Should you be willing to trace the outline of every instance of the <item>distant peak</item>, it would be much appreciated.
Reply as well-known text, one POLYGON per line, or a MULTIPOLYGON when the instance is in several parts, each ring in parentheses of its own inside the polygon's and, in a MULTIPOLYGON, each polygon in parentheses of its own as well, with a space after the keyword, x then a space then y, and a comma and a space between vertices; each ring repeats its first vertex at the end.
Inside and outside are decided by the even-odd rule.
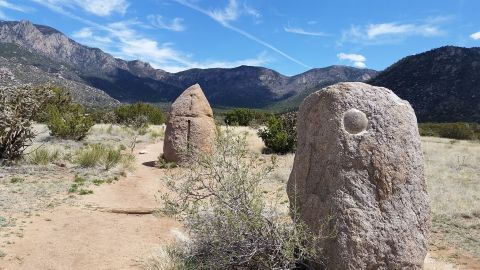
POLYGON ((151 65, 147 62, 146 62, 139 60, 131 60, 133 61, 129 61, 129 63, 135 66, 151 67, 151 65))

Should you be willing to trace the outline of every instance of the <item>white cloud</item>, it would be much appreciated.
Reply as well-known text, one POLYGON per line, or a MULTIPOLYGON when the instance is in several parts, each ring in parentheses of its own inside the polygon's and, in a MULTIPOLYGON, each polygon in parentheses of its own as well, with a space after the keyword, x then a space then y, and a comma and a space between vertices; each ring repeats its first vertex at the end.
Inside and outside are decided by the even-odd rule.
POLYGON ((439 24, 448 20, 443 17, 436 17, 434 18, 430 18, 421 23, 405 23, 393 22, 374 24, 369 24, 364 26, 352 25, 349 30, 343 31, 341 39, 339 43, 342 44, 346 42, 368 44, 376 44, 395 43, 403 40, 408 37, 414 36, 431 37, 440 36, 444 34, 444 33, 439 24))
POLYGON ((420 25, 410 24, 388 23, 384 23, 380 24, 371 24, 367 26, 366 33, 368 38, 371 39, 384 35, 416 35, 429 37, 430 36, 437 36, 442 34, 442 31, 436 26, 426 24, 420 25))
POLYGON ((6 0, 0 0, 0 20, 13 20, 8 16, 6 15, 2 9, 7 9, 22 12, 28 12, 32 9, 31 8, 22 6, 15 4, 13 4, 6 0))
POLYGON ((84 8, 87 11, 96 15, 101 16, 108 16, 115 12, 121 14, 125 14, 129 4, 124 0, 76 0, 77 5, 84 8))
POLYGON ((162 29, 179 32, 185 30, 185 26, 183 24, 183 19, 181 18, 174 18, 170 23, 165 20, 162 16, 158 15, 149 15, 147 18, 152 25, 157 28, 162 29))
POLYGON ((358 54, 354 54, 338 53, 337 56, 339 60, 345 60, 349 62, 354 66, 360 68, 366 68, 366 63, 365 65, 366 58, 362 55, 358 54))
POLYGON ((279 49, 265 41, 249 33, 242 29, 235 27, 228 22, 234 20, 239 17, 236 17, 236 11, 235 11, 238 6, 235 0, 230 0, 229 4, 223 11, 215 10, 210 10, 204 9, 186 0, 174 0, 180 4, 197 11, 209 17, 217 22, 226 28, 235 32, 265 47, 302 66, 307 68, 311 68, 311 67, 300 61, 296 59, 279 49))
POLYGON ((209 12, 210 16, 217 21, 221 23, 225 23, 236 20, 239 16, 240 15, 240 11, 239 6, 236 0, 229 0, 229 4, 223 9, 214 9, 210 11, 209 12))
POLYGON ((318 32, 308 31, 301 28, 296 28, 288 26, 289 27, 284 27, 284 31, 291 33, 304 35, 315 36, 328 36, 328 34, 322 32, 318 32))
POLYGON ((26 12, 30 9, 29 8, 14 4, 11 3, 6 0, 0 0, 0 8, 4 8, 13 10, 22 12, 26 12))
MULTIPOLYGON (((207 11, 211 17, 219 23, 224 24, 230 22, 235 21, 243 15, 247 15, 252 17, 258 20, 262 17, 258 11, 252 7, 244 3, 241 5, 235 0, 229 0, 227 6, 221 9, 212 9, 207 11)), ((180 0, 182 1, 176 1, 181 3, 186 1, 180 0)))
POLYGON ((37 0, 33 0, 33 1, 46 6, 51 6, 60 9, 68 8, 74 10, 80 8, 89 13, 99 16, 109 16, 114 13, 118 13, 123 15, 126 13, 129 3, 125 0, 43 0, 41 1, 37 0))
POLYGON ((93 33, 91 29, 87 27, 83 28, 73 34, 73 37, 78 38, 88 38, 92 37, 93 33))
POLYGON ((261 21, 262 16, 259 11, 248 5, 244 3, 243 6, 243 13, 254 18, 256 23, 262 22, 261 21))
POLYGON ((143 36, 133 28, 138 23, 130 21, 124 21, 108 24, 105 28, 87 27, 83 28, 72 35, 81 42, 87 45, 101 48, 117 57, 129 60, 138 59, 150 63, 153 67, 162 69, 171 72, 176 72, 192 68, 234 67, 241 65, 255 65, 257 66, 264 65, 271 60, 263 52, 256 57, 232 61, 216 60, 194 61, 190 55, 175 49, 171 43, 160 43, 152 39, 143 36))
POLYGON ((352 54, 340 53, 336 56, 341 60, 349 60, 357 62, 365 62, 366 60, 366 59, 363 55, 357 54, 352 54))
POLYGON ((192 68, 228 67, 232 67, 244 64, 247 65, 264 65, 270 61, 266 53, 262 53, 253 58, 244 59, 232 61, 213 60, 199 61, 192 60, 192 55, 175 49, 172 43, 166 42, 161 43, 145 36, 135 30, 135 26, 142 26, 138 21, 123 21, 107 24, 108 25, 99 24, 74 14, 66 10, 60 6, 53 5, 45 0, 32 0, 58 13, 69 17, 89 26, 81 29, 71 35, 83 43, 93 47, 97 47, 117 57, 129 60, 136 59, 151 63, 153 67, 162 69, 171 72, 176 72, 192 68))
POLYGON ((480 32, 477 32, 472 34, 469 36, 474 40, 480 40, 480 32))
POLYGON ((108 48, 112 42, 112 39, 108 36, 103 36, 95 35, 92 30, 92 29, 88 27, 85 27, 75 32, 71 35, 79 41, 81 41, 87 45, 92 46, 90 47, 104 48, 108 48))

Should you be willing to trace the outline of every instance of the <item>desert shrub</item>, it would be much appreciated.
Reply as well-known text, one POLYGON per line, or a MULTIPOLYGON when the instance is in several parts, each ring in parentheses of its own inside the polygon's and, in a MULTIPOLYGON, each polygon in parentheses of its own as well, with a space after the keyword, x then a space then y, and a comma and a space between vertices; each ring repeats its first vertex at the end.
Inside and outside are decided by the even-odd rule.
POLYGON ((286 212, 281 210, 275 202, 277 197, 267 199, 261 185, 268 177, 274 166, 274 159, 270 162, 246 150, 246 136, 239 136, 227 131, 218 135, 213 153, 206 155, 200 154, 194 155, 194 160, 182 175, 168 179, 167 186, 170 191, 162 196, 164 204, 161 213, 179 217, 184 223, 190 239, 173 247, 169 255, 177 265, 175 269, 293 269, 305 262, 318 262, 320 237, 310 231, 297 217, 294 210, 291 219, 286 212))
POLYGON ((141 120, 147 124, 159 125, 165 123, 165 117, 162 111, 158 108, 152 105, 144 103, 137 103, 133 104, 125 105, 119 107, 114 110, 115 116, 116 114, 116 119, 119 123, 127 125, 132 125, 132 123, 138 122, 140 117, 144 117, 146 118, 141 120))
POLYGON ((60 151, 57 149, 51 149, 43 147, 41 147, 34 150, 28 154, 28 161, 33 164, 38 165, 47 165, 59 159, 60 157, 60 151))
POLYGON ((278 116, 274 116, 270 117, 266 127, 259 130, 258 134, 264 142, 267 148, 276 153, 284 154, 286 153, 295 151, 296 143, 297 139, 296 128, 296 113, 288 113, 278 116))
POLYGON ((50 131, 51 135, 65 139, 81 140, 87 135, 90 129, 94 124, 93 120, 89 116, 85 114, 84 108, 78 104, 70 104, 70 105, 60 110, 59 108, 52 106, 48 107, 49 117, 47 125, 50 131))
POLYGON ((131 127, 133 127, 137 131, 139 135, 144 135, 148 132, 149 122, 147 117, 143 115, 141 115, 137 117, 131 122, 131 127))
POLYGON ((255 118, 255 114, 253 110, 242 108, 238 108, 240 109, 235 109, 227 112, 226 114, 225 112, 225 116, 224 120, 227 125, 231 125, 248 126, 255 118))
POLYGON ((456 123, 419 123, 419 129, 420 135, 425 136, 444 137, 442 138, 458 139, 467 140, 480 139, 480 125, 475 123, 464 123, 458 122, 456 123))
POLYGON ((41 112, 36 116, 35 121, 43 123, 47 123, 49 119, 49 115, 48 108, 53 107, 57 108, 61 111, 65 111, 70 104, 72 104, 73 100, 72 96, 64 87, 53 85, 46 85, 51 93, 51 94, 44 104, 41 112))
POLYGON ((271 115, 268 113, 255 111, 250 109, 243 108, 234 109, 229 111, 224 114, 224 120, 225 124, 232 126, 247 126, 263 124, 268 120, 271 115))
POLYGON ((102 115, 98 117, 98 122, 96 121, 97 123, 101 122, 102 123, 107 123, 114 124, 118 122, 117 117, 117 116, 114 111, 108 111, 102 114, 102 115))
POLYGON ((45 102, 50 98, 51 92, 49 88, 45 86, 23 86, 14 88, 9 87, 0 89, 0 162, 17 159, 21 157, 25 149, 30 145, 32 140, 35 136, 32 126, 33 121, 44 106, 45 102))

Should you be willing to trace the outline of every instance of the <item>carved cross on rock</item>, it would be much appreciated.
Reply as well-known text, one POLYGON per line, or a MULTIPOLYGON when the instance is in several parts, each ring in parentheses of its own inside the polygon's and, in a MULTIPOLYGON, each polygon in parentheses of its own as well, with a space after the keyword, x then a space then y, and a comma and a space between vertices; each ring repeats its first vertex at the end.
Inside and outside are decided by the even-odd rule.
POLYGON ((213 116, 213 111, 199 84, 195 84, 184 91, 175 101, 171 107, 167 121, 163 151, 163 157, 166 161, 171 162, 184 163, 189 161, 191 156, 198 153, 203 153, 211 151, 216 129, 213 116))

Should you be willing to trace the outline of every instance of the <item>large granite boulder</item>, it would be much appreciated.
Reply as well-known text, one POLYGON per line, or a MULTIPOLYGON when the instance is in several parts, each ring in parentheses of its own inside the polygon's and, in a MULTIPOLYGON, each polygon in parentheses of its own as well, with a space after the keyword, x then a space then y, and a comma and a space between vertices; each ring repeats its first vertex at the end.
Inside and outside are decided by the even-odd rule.
POLYGON ((208 101, 199 85, 195 84, 184 91, 175 101, 171 107, 166 125, 165 137, 163 151, 163 156, 166 161, 173 162, 184 163, 189 161, 193 154, 203 153, 207 153, 212 150, 212 144, 215 137, 216 130, 213 116, 213 112, 208 101))
POLYGON ((287 190, 291 204, 299 210, 299 215, 312 230, 317 231, 324 226, 330 231, 336 231, 335 236, 322 243, 324 254, 318 255, 323 258, 327 269, 421 269, 427 252, 427 237, 429 229, 430 208, 426 188, 423 157, 415 114, 409 103, 399 98, 391 90, 362 83, 339 83, 311 94, 303 102, 298 113, 298 143, 293 169, 289 178, 287 190))

